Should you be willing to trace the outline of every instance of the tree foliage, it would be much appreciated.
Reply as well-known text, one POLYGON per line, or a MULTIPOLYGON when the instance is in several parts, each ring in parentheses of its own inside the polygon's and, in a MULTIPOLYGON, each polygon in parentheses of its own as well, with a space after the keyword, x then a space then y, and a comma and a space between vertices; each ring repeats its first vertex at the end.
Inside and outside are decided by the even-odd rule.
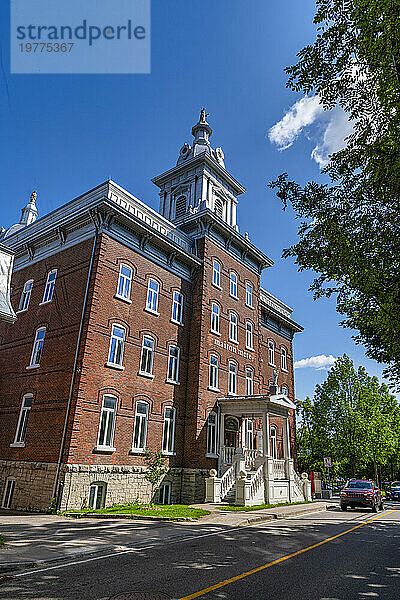
POLYGON ((151 500, 153 500, 155 490, 168 470, 168 461, 167 457, 163 456, 161 450, 151 451, 153 450, 146 450, 144 456, 147 468, 145 475, 145 479, 150 482, 151 488, 151 500))
POLYGON ((308 182, 304 185, 291 181, 285 172, 269 184, 286 205, 290 202, 299 221, 299 241, 283 252, 285 257, 294 257, 300 270, 311 269, 319 274, 311 287, 315 297, 337 295, 337 311, 344 317, 342 324, 357 331, 355 341, 365 345, 369 356, 379 362, 389 364, 388 374, 395 385, 400 383, 400 154, 400 0, 317 0, 317 10, 314 21, 317 26, 316 41, 299 52, 297 64, 287 68, 288 86, 296 91, 317 94, 324 108, 329 109, 339 105, 346 111, 353 124, 353 132, 346 140, 346 148, 330 156, 330 163, 321 171, 331 183, 308 182))
POLYGON ((363 476, 378 477, 378 471, 390 478, 397 474, 400 466, 398 455, 400 434, 400 408, 394 396, 389 393, 387 386, 379 383, 376 377, 370 377, 362 366, 356 370, 350 358, 345 355, 338 359, 322 385, 317 385, 313 401, 308 398, 302 402, 298 401, 298 412, 300 419, 298 430, 298 455, 301 469, 323 471, 323 457, 328 456, 332 458, 336 474, 346 476, 363 476))

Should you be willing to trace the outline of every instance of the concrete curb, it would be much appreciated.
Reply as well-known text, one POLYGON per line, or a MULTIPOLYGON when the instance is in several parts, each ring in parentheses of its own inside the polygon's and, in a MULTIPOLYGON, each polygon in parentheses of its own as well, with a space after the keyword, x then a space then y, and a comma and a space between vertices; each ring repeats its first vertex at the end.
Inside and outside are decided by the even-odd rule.
POLYGON ((201 517, 197 519, 189 517, 165 517, 153 515, 146 515, 123 513, 70 513, 63 515, 69 518, 91 518, 104 519, 102 518, 111 519, 121 519, 144 520, 157 521, 176 522, 189 521, 193 522, 197 522, 201 517))
POLYGON ((327 510, 327 506, 310 506, 303 509, 291 510, 287 512, 282 514, 276 513, 266 513, 262 515, 258 515, 252 518, 250 517, 239 522, 236 526, 244 526, 250 524, 269 521, 273 520, 284 519, 313 513, 317 512, 321 512, 327 510))

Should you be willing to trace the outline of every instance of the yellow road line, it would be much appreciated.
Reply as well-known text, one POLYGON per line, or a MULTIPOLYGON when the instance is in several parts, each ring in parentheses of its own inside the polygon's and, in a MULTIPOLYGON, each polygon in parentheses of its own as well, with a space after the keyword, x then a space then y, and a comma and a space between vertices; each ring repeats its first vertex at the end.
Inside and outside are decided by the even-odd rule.
POLYGON ((178 600, 190 600, 197 598, 210 592, 245 578, 261 571, 267 568, 275 565, 311 550, 336 539, 361 527, 373 521, 396 511, 391 510, 361 523, 343 532, 302 549, 260 566, 228 579, 222 581, 216 584, 181 598, 178 600))

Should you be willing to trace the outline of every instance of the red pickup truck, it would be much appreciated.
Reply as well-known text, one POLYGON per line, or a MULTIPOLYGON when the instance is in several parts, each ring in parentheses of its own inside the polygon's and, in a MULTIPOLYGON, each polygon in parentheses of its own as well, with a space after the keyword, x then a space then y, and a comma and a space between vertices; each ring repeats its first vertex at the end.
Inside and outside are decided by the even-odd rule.
POLYGON ((379 509, 383 511, 383 503, 381 491, 374 482, 362 480, 350 480, 341 491, 340 496, 340 504, 341 510, 346 511, 348 506, 355 508, 356 506, 363 507, 367 507, 371 508, 373 512, 378 512, 379 509))

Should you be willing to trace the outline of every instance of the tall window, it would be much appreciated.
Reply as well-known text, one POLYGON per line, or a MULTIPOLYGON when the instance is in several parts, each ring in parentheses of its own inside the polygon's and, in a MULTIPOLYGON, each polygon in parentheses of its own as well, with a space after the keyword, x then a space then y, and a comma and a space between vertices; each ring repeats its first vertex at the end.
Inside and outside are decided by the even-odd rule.
POLYGON ((253 307, 253 288, 251 284, 250 283, 246 283, 246 305, 250 307, 253 307))
POLYGON ((239 297, 238 296, 238 289, 237 291, 238 284, 237 277, 236 273, 232 272, 230 274, 230 295, 235 298, 239 297))
POLYGON ((220 287, 221 287, 221 266, 219 262, 215 260, 213 262, 213 277, 212 281, 215 286, 220 287))
POLYGON ((33 397, 31 393, 23 397, 23 399, 19 417, 16 432, 14 444, 23 444, 25 439, 28 422, 32 406, 32 401, 33 397))
POLYGON ((253 423, 251 419, 246 419, 246 448, 249 449, 253 449, 254 447, 253 423))
POLYGON ((238 340, 238 319, 236 314, 234 313, 230 313, 229 330, 229 340, 233 342, 237 342, 238 340))
POLYGON ((30 363, 31 367, 35 366, 40 366, 40 361, 42 354, 43 347, 44 343, 46 328, 39 328, 36 332, 35 338, 32 351, 30 363))
POLYGON ((277 431, 275 427, 271 427, 270 434, 270 438, 271 454, 272 458, 277 459, 277 431))
POLYGON ((122 366, 124 349, 125 328, 119 325, 113 325, 112 330, 109 349, 108 364, 111 365, 122 366))
POLYGON ((214 333, 220 333, 220 308, 218 304, 214 303, 212 303, 211 322, 211 331, 214 333))
POLYGON ((135 421, 133 441, 133 450, 144 450, 146 445, 147 430, 148 418, 148 404, 144 402, 137 402, 136 409, 135 421))
POLYGON ((169 407, 165 407, 164 417, 163 438, 162 451, 165 453, 172 454, 174 451, 174 445, 175 423, 175 409, 169 407))
POLYGON ((125 300, 130 300, 131 289, 133 272, 131 267, 121 263, 120 267, 118 283, 117 292, 117 296, 125 300))
POLYGON ((287 371, 287 353, 286 348, 282 347, 281 350, 281 369, 285 371, 287 371))
POLYGON ((283 385, 282 388, 282 394, 287 395, 288 395, 288 389, 286 385, 283 385))
POLYGON ((148 283, 148 289, 147 298, 146 309, 154 313, 158 314, 159 290, 159 283, 151 278, 148 283))
POLYGON ((27 310, 29 305, 33 284, 33 280, 27 280, 29 281, 25 282, 23 290, 21 296, 19 306, 19 311, 23 311, 27 310))
POLYGON ((44 292, 42 303, 46 303, 51 301, 52 300, 55 284, 57 273, 57 269, 51 270, 48 274, 47 280, 44 292))
POLYGON ((153 338, 149 336, 145 335, 143 338, 141 358, 140 368, 140 372, 144 374, 153 375, 154 350, 155 346, 155 342, 153 338))
POLYGON ((215 412, 210 412, 207 421, 207 454, 216 455, 217 451, 217 416, 215 412))
POLYGON ((229 361, 229 373, 228 388, 228 392, 232 394, 236 394, 237 390, 237 363, 233 361, 229 361))
POLYGON ((217 355, 212 355, 210 356, 209 379, 209 387, 215 390, 218 390, 218 376, 219 364, 219 360, 217 355))
POLYGON ((99 509, 104 508, 106 492, 106 484, 102 482, 97 482, 90 485, 89 493, 88 506, 94 509, 99 509))
POLYGON ((6 486, 3 498, 2 507, 3 508, 9 509, 11 508, 15 487, 15 479, 13 478, 11 479, 7 479, 6 486))
POLYGON ((269 341, 268 346, 268 361, 270 365, 275 366, 275 348, 274 343, 273 341, 269 341))
POLYGON ((175 291, 173 294, 172 316, 171 318, 173 322, 180 324, 182 324, 183 320, 183 295, 180 293, 175 291))
POLYGON ((253 342, 253 325, 250 321, 246 321, 246 348, 252 350, 254 349, 253 342))
POLYGON ((254 391, 254 378, 253 369, 247 366, 246 371, 246 395, 253 395, 254 391))
POLYGON ((117 405, 117 397, 109 395, 104 395, 100 420, 100 424, 98 438, 98 447, 102 448, 111 449, 113 446, 115 424, 117 405))
POLYGON ((180 351, 179 347, 174 345, 170 345, 169 350, 168 367, 167 380, 172 382, 177 383, 179 379, 179 363, 180 351))

